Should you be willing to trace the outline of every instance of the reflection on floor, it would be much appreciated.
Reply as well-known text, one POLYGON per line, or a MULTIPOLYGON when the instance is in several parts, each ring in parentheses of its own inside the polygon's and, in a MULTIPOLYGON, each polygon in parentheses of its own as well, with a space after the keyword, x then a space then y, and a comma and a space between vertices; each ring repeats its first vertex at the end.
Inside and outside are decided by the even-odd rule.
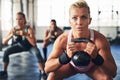
MULTIPOLYGON (((36 60, 35 56, 32 54, 28 57, 28 55, 27 55, 28 53, 22 53, 25 54, 21 56, 17 54, 10 56, 10 60, 12 62, 9 64, 8 71, 9 75, 8 79, 0 79, 1 80, 40 80, 39 77, 39 73, 40 75, 36 60), (26 65, 26 63, 28 64, 30 65, 26 65)), ((119 59, 120 53, 120 46, 111 46, 111 48, 112 54, 115 59, 115 61, 117 65, 118 69, 117 70, 117 76, 113 79, 116 80, 120 80, 120 57, 119 59)), ((73 76, 72 76, 69 78, 63 80, 93 80, 91 79, 90 78, 83 74, 78 74, 73 76)), ((3 52, 0 52, 0 71, 2 68, 2 60, 3 52)), ((53 44, 52 46, 52 44, 48 46, 48 52, 50 52, 52 49, 53 44)), ((39 47, 42 54, 43 57, 43 51, 42 53, 41 45, 38 45, 38 47, 39 47)), ((47 56, 49 56, 49 53, 48 54, 47 56)))

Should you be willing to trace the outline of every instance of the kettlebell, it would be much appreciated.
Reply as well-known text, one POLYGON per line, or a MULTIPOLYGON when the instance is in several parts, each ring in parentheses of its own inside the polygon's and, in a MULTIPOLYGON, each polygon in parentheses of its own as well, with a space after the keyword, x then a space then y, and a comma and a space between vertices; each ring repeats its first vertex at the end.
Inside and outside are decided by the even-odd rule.
POLYGON ((22 39, 23 38, 19 35, 15 35, 15 40, 16 42, 20 42, 22 39))
POLYGON ((75 52, 75 53, 72 58, 73 63, 77 66, 85 66, 89 65, 91 58, 89 54, 83 51, 79 51, 75 52))
POLYGON ((14 38, 14 42, 20 42, 22 40, 22 36, 21 36, 18 34, 17 33, 18 30, 17 29, 13 37, 14 38))
MULTIPOLYGON (((76 51, 72 57, 72 60, 74 64, 74 65, 79 66, 85 66, 89 65, 90 62, 92 58, 91 57, 87 52, 83 51, 77 51, 77 53, 76 51)), ((73 42, 77 43, 78 42, 87 42, 85 43, 89 42, 93 42, 92 43, 94 42, 86 38, 76 38, 78 39, 74 39, 73 42)))
POLYGON ((51 36, 49 40, 50 40, 51 43, 54 43, 56 39, 56 37, 55 36, 51 36))

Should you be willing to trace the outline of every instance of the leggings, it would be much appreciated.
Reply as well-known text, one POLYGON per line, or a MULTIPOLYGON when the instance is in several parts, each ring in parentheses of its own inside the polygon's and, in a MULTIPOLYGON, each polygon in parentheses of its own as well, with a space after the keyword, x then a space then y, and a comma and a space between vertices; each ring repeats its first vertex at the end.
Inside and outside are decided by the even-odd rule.
POLYGON ((37 47, 38 46, 34 46, 29 49, 27 49, 19 43, 17 43, 13 45, 8 47, 4 52, 3 58, 3 62, 9 63, 9 55, 18 53, 19 52, 28 51, 35 54, 38 60, 38 62, 39 62, 43 63, 43 59, 39 50, 37 47))

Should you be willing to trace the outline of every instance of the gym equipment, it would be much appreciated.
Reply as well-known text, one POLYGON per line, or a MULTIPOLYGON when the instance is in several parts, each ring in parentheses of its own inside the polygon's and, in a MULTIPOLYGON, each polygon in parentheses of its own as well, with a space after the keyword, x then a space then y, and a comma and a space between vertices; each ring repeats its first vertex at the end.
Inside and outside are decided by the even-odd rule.
POLYGON ((15 33, 13 37, 13 43, 18 42, 20 42, 22 39, 22 35, 21 37, 18 33, 17 35, 17 31, 22 30, 20 29, 16 29, 15 27, 15 33))
POLYGON ((22 40, 22 36, 15 34, 13 37, 13 42, 20 42, 22 40))
MULTIPOLYGON (((82 51, 79 51, 75 52, 75 53, 72 58, 73 63, 77 66, 85 66, 89 65, 89 64, 92 59, 90 55, 86 52, 82 51)), ((89 42, 94 43, 94 42, 86 38, 77 38, 72 41, 76 43, 79 42, 84 42, 88 43, 89 42)))
POLYGON ((63 53, 59 58, 60 65, 61 64, 66 64, 70 62, 71 58, 68 57, 66 53, 63 53))
POLYGON ((50 40, 51 43, 54 43, 56 39, 56 37, 55 36, 51 36, 49 40, 50 40))
POLYGON ((22 39, 23 38, 19 35, 15 35, 15 40, 16 42, 20 42, 22 39))

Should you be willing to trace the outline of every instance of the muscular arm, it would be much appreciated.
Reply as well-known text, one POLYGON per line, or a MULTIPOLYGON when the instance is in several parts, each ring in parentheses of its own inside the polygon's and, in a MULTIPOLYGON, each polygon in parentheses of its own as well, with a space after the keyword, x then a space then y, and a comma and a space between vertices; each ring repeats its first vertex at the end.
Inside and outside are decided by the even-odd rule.
POLYGON ((103 41, 99 44, 98 44, 100 47, 99 54, 103 57, 104 61, 104 63, 99 67, 105 72, 106 72, 112 76, 115 77, 117 68, 113 57, 110 50, 110 45, 108 41, 104 38, 100 41, 103 41))
MULTIPOLYGON (((63 43, 62 37, 63 39, 63 35, 59 36, 61 37, 57 37, 59 38, 56 40, 54 45, 53 48, 52 52, 51 52, 49 57, 45 64, 45 72, 50 73, 48 72, 54 71, 61 67, 61 64, 59 62, 59 57, 63 52, 63 46, 65 46, 61 43, 63 43)), ((64 42, 64 44, 65 44, 65 43, 64 42)))
POLYGON ((36 40, 34 30, 30 27, 29 29, 28 27, 28 32, 25 36, 30 43, 34 46, 36 45, 36 40))
POLYGON ((12 28, 7 36, 3 39, 2 44, 5 45, 7 44, 10 39, 11 39, 14 34, 14 29, 12 28))
POLYGON ((47 29, 44 36, 44 41, 50 40, 49 39, 51 35, 49 32, 49 30, 47 29))

